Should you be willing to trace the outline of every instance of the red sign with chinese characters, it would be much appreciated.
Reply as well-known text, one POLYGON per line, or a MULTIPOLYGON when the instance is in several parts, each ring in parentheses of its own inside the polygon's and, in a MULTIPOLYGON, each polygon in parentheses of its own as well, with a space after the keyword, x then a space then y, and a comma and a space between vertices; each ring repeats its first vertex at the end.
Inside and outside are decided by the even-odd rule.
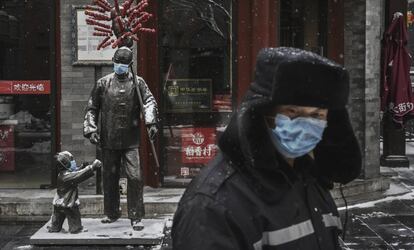
POLYGON ((182 146, 182 162, 188 164, 200 163, 204 164, 208 162, 215 157, 217 151, 216 140, 216 135, 215 128, 184 128, 181 130, 182 146))
POLYGON ((42 94, 50 94, 50 80, 15 80, 17 81, 12 80, 8 81, 0 80, 0 94, 27 94, 31 95, 42 94))

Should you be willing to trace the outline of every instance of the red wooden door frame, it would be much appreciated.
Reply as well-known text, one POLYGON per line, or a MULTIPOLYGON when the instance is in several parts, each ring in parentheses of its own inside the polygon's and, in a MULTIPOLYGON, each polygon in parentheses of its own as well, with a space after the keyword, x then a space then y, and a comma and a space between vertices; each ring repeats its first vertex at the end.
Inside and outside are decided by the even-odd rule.
POLYGON ((55 24, 56 22, 55 31, 55 42, 56 40, 55 47, 55 56, 56 64, 55 68, 56 72, 56 95, 55 99, 56 111, 56 150, 58 153, 61 149, 61 142, 60 138, 61 134, 60 127, 60 111, 61 89, 61 45, 60 18, 60 0, 56 0, 56 4, 55 6, 56 10, 55 19, 56 17, 55 24))
MULTIPOLYGON (((51 146, 52 152, 50 153, 54 154, 61 150, 61 113, 60 115, 61 107, 60 103, 61 99, 61 31, 60 26, 61 22, 60 18, 60 7, 61 1, 59 0, 55 0, 55 7, 54 19, 55 23, 54 25, 55 33, 55 47, 54 51, 55 55, 55 73, 54 82, 50 83, 56 85, 52 88, 53 92, 50 96, 55 98, 51 101, 51 105, 55 105, 54 111, 55 117, 51 117, 51 122, 55 122, 55 125, 51 127, 54 128, 54 140, 54 145, 51 146)), ((53 160, 51 160, 51 186, 55 188, 56 184, 57 170, 53 164, 53 160)))
POLYGON ((344 0, 328 0, 328 25, 327 48, 327 57, 336 62, 343 65, 344 61, 344 11, 343 6, 344 0))
MULTIPOLYGON (((148 8, 149 13, 153 13, 153 17, 148 24, 148 27, 156 27, 156 34, 146 34, 140 37, 140 40, 138 44, 138 60, 137 71, 145 80, 156 100, 159 105, 160 103, 160 97, 159 93, 160 83, 159 74, 158 43, 158 13, 159 5, 157 1, 150 1, 148 8)), ((160 170, 156 168, 155 160, 152 154, 151 148, 147 133, 142 121, 140 149, 140 161, 143 166, 143 170, 145 185, 148 185, 152 187, 158 187, 160 183, 160 170)), ((162 134, 162 128, 159 128, 159 134, 162 134)), ((157 153, 159 152, 157 143, 156 145, 157 153)))
POLYGON ((237 79, 233 82, 237 84, 237 102, 239 104, 254 78, 254 71, 256 56, 260 49, 266 47, 273 47, 277 46, 278 36, 278 25, 279 9, 280 0, 254 0, 250 1, 237 1, 237 21, 238 19, 237 28, 237 79))

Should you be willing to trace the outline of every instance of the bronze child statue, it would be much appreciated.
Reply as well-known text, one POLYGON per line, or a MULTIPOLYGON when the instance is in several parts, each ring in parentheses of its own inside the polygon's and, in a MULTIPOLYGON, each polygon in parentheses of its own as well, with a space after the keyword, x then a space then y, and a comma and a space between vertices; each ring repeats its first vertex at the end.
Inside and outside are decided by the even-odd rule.
POLYGON ((67 151, 57 153, 56 157, 56 166, 58 170, 57 185, 57 191, 53 203, 53 208, 52 221, 50 226, 48 226, 48 230, 50 233, 55 232, 60 232, 65 218, 68 218, 69 232, 72 233, 78 233, 82 231, 81 215, 79 209, 80 202, 78 195, 78 184, 93 176, 94 171, 102 166, 102 164, 99 160, 95 160, 91 165, 83 165, 78 168, 72 154, 67 151))

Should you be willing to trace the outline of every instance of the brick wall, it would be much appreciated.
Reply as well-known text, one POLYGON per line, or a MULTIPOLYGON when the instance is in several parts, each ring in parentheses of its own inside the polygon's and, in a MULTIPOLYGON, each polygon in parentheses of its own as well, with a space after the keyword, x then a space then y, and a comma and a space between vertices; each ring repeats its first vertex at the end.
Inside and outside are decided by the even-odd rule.
POLYGON ((380 103, 379 98, 380 60, 381 49, 380 45, 380 41, 383 28, 383 19, 384 7, 383 0, 370 0, 364 1, 350 0, 344 2, 345 21, 344 34, 345 39, 344 44, 344 61, 345 67, 350 71, 350 92, 349 109, 352 123, 363 153, 363 177, 368 178, 372 178, 378 176, 379 172, 379 160, 380 156, 379 147, 379 125, 380 121, 379 116, 380 103))
POLYGON ((61 1, 61 5, 60 9, 61 13, 61 55, 62 75, 61 82, 62 88, 61 111, 61 149, 71 151, 79 162, 86 160, 89 161, 95 158, 95 146, 91 145, 88 140, 83 139, 83 124, 84 108, 96 78, 102 76, 111 72, 112 66, 74 66, 73 63, 72 49, 73 43, 72 37, 73 33, 73 25, 72 20, 73 16, 73 7, 90 4, 91 0, 73 0, 69 1, 61 1))

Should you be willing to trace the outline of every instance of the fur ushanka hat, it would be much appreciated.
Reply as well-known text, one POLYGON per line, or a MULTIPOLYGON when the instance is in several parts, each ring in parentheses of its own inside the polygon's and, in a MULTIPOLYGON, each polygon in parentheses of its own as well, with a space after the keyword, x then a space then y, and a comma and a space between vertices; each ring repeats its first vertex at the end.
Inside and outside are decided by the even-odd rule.
POLYGON ((307 106, 319 107, 331 109, 342 108, 347 104, 349 92, 349 79, 347 70, 338 64, 314 53, 294 48, 280 47, 282 48, 265 48, 258 53, 255 74, 255 80, 252 86, 252 90, 257 90, 269 98, 273 104, 277 104, 307 106), (266 90, 264 92, 260 91, 262 89, 266 90))
MULTIPOLYGON (((330 181, 346 183, 358 176, 361 168, 361 152, 352 128, 346 108, 349 92, 349 79, 347 70, 338 64, 314 53, 294 48, 280 47, 282 48, 265 48, 258 53, 255 74, 255 79, 246 93, 237 111, 233 115, 218 144, 225 157, 236 167, 248 176, 263 175, 262 180, 272 172, 279 168, 281 156, 274 147, 270 139, 269 129, 266 124, 264 117, 265 113, 278 105, 292 105, 328 108, 328 126, 325 130, 321 141, 314 150, 315 160, 319 166, 317 170, 330 181)), ((274 179, 268 182, 273 183, 274 179)))

